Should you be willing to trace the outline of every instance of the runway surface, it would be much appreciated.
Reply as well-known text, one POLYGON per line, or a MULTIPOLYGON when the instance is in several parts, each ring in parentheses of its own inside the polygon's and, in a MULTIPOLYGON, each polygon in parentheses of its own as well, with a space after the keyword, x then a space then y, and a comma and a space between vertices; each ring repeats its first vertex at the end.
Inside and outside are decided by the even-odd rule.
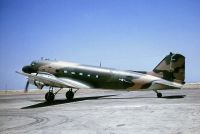
POLYGON ((22 94, 14 95, 0 95, 0 134, 19 134, 23 133, 30 134, 101 134, 156 134, 164 133, 169 134, 200 134, 200 89, 184 89, 182 90, 172 90, 162 91, 164 98, 157 98, 155 93, 152 91, 131 91, 133 92, 120 91, 90 90, 78 91, 73 102, 66 102, 64 94, 58 94, 54 103, 48 104, 44 102, 44 94, 32 94, 26 95, 22 94))

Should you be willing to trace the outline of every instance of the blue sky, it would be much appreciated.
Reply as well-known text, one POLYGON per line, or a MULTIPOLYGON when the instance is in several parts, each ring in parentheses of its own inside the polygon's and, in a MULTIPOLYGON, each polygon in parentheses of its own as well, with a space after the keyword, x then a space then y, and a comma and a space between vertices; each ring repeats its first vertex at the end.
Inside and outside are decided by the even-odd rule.
POLYGON ((43 57, 54 59, 70 61, 86 64, 95 65, 99 65, 100 60, 103 66, 123 69, 142 70, 151 70, 170 52, 180 53, 186 56, 186 81, 191 82, 199 81, 200 71, 199 72, 200 65, 199 61, 200 53, 200 0, 108 0, 20 0, 0 0, 0 89, 19 89, 24 88, 26 81, 24 77, 15 73, 16 70, 21 70, 22 66, 29 64, 33 60, 43 57))

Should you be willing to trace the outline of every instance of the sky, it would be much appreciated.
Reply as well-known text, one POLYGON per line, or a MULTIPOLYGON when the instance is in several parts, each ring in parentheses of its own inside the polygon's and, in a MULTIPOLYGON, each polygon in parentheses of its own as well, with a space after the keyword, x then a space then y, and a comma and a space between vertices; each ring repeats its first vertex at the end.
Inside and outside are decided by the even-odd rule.
POLYGON ((100 60, 103 67, 107 67, 116 68, 124 70, 144 70, 149 71, 153 69, 165 56, 171 52, 183 54, 186 58, 186 82, 199 82, 200 70, 199 72, 200 64, 199 60, 200 56, 200 0, 108 0, 20 0, 0 0, 0 89, 21 89, 25 87, 26 79, 14 71, 20 71, 23 66, 30 64, 32 60, 36 60, 42 57, 53 59, 69 61, 90 65, 95 65, 99 66, 100 60))

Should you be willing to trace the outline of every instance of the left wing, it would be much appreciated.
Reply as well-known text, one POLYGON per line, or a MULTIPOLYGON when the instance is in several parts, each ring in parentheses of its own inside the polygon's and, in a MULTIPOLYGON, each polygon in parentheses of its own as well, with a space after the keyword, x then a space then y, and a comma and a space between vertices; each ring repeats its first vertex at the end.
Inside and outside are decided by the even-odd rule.
POLYGON ((37 74, 31 74, 20 72, 15 72, 17 73, 25 76, 29 78, 28 79, 29 81, 33 81, 35 83, 33 84, 38 83, 42 83, 46 86, 56 87, 63 88, 78 88, 76 89, 85 88, 91 88, 90 86, 82 82, 75 80, 67 78, 59 78, 51 74, 45 72, 41 72, 37 74))

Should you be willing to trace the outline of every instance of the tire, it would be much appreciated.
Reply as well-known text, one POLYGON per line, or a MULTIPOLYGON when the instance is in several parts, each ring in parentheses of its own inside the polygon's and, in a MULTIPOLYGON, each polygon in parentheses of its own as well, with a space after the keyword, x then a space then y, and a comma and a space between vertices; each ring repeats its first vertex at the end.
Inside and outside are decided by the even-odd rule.
POLYGON ((67 93, 66 91, 66 97, 68 101, 72 101, 74 97, 74 93, 72 91, 68 91, 67 93))
POLYGON ((53 102, 55 97, 55 96, 52 92, 48 92, 45 94, 45 98, 46 102, 53 102))
POLYGON ((162 97, 162 93, 157 93, 157 97, 160 98, 162 97))

